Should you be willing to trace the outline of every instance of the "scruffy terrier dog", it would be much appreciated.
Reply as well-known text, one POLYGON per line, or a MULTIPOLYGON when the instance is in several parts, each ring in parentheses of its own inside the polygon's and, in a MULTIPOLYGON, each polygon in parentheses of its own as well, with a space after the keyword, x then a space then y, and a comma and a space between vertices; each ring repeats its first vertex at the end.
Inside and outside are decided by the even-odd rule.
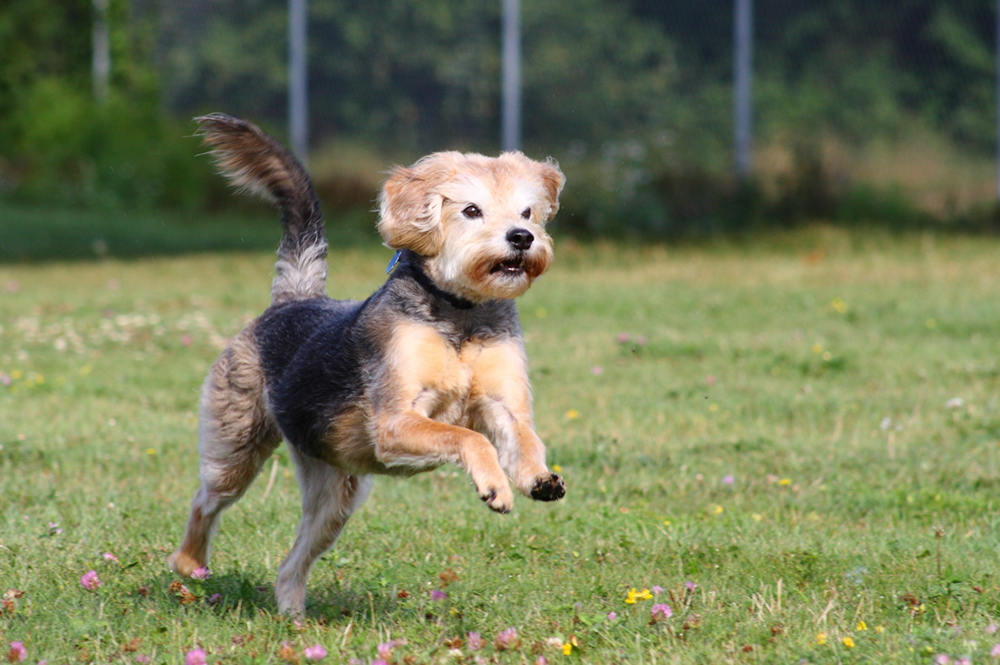
POLYGON ((306 579, 313 561, 332 546, 350 515, 364 501, 371 487, 370 474, 411 475, 451 462, 467 470, 481 499, 496 512, 509 513, 514 499, 509 483, 533 500, 550 501, 564 497, 564 481, 546 467, 544 445, 533 429, 531 399, 522 334, 514 302, 552 263, 552 244, 543 227, 556 213, 564 177, 553 162, 539 163, 513 151, 496 158, 450 152, 431 154, 408 168, 395 168, 380 193, 378 229, 387 246, 397 250, 398 263, 385 284, 364 302, 334 300, 325 296, 327 246, 319 204, 308 175, 287 151, 251 123, 215 113, 198 119, 200 132, 224 175, 235 185, 263 196, 280 207, 284 231, 271 290, 272 305, 238 334, 214 364, 203 386, 200 411, 200 487, 194 496, 183 545, 168 558, 173 571, 186 576, 208 564, 211 539, 221 512, 240 498, 283 438, 289 442, 301 489, 302 517, 294 546, 279 568, 276 591, 279 610, 296 615, 304 611, 306 579))

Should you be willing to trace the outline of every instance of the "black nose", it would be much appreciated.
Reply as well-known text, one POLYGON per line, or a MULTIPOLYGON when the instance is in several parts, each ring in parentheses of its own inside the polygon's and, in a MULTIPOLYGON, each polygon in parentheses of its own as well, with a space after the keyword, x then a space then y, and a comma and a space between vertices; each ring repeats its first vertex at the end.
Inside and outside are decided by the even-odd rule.
POLYGON ((527 229, 516 228, 509 231, 506 236, 507 241, 516 249, 522 251, 529 249, 534 239, 534 237, 527 229))

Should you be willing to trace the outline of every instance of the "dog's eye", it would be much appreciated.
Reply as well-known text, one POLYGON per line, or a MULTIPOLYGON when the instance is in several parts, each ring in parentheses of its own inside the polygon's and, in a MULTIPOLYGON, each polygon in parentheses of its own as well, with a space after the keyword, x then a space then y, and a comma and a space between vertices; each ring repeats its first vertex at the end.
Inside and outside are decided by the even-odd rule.
POLYGON ((530 208, 526 208, 523 212, 522 210, 521 217, 524 219, 529 219, 531 215, 531 210, 530 208))
POLYGON ((470 204, 463 209, 462 212, 467 218, 478 218, 482 217, 482 212, 475 204, 470 204))

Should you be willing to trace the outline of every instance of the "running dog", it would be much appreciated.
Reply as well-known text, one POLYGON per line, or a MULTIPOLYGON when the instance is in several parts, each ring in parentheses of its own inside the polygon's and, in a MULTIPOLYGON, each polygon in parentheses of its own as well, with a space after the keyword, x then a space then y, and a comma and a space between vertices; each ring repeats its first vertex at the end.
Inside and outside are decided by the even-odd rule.
POLYGON ((279 143, 248 122, 217 113, 199 118, 199 132, 223 175, 235 186, 261 196, 280 207, 283 229, 268 310, 244 328, 215 362, 203 386, 200 407, 200 487, 194 495, 183 544, 168 558, 171 569, 185 577, 208 565, 211 539, 222 511, 242 496, 283 438, 288 441, 301 490, 302 516, 294 546, 279 568, 276 589, 278 610, 292 615, 304 613, 307 577, 312 563, 335 542, 347 520, 369 494, 372 474, 409 476, 453 462, 468 472, 480 498, 494 511, 507 514, 514 504, 511 486, 535 500, 552 501, 565 496, 564 480, 546 466, 544 445, 535 432, 522 332, 514 302, 552 264, 552 241, 543 227, 557 213, 564 177, 554 162, 536 162, 515 151, 494 158, 455 152, 432 153, 408 168, 395 167, 380 192, 378 230, 388 247, 397 250, 394 269, 383 286, 363 302, 329 299, 325 294, 327 244, 319 203, 308 174, 279 143))

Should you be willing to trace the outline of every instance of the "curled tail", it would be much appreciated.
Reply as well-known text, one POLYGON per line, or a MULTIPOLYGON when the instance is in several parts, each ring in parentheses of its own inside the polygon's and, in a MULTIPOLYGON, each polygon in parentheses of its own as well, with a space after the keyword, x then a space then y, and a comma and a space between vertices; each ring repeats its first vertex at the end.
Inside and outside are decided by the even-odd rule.
POLYGON ((198 130, 221 172, 234 186, 262 197, 280 208, 284 233, 279 246, 275 277, 272 284, 272 303, 324 297, 327 272, 326 256, 327 244, 324 233, 324 223, 318 200, 311 181, 301 165, 276 141, 250 122, 222 114, 210 114, 196 119, 200 126, 198 130))

